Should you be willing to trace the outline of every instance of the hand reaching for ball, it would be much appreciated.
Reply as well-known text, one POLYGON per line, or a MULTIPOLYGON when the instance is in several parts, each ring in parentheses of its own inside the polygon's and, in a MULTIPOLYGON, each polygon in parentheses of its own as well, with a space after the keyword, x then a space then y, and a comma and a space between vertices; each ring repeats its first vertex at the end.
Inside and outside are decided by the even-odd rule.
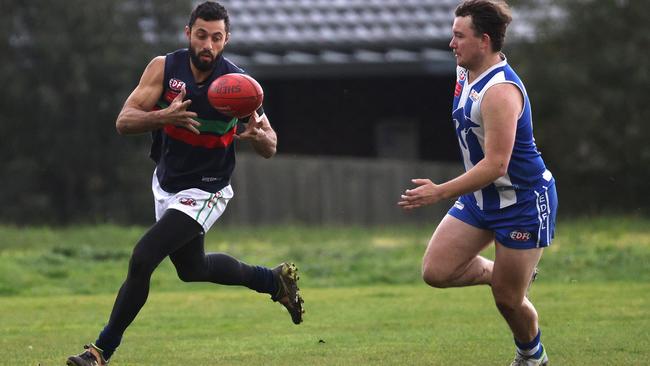
POLYGON ((165 122, 176 126, 185 128, 196 134, 200 134, 200 132, 197 128, 202 124, 192 118, 198 117, 195 112, 187 111, 187 109, 191 103, 190 99, 183 101, 184 97, 185 99, 186 92, 185 88, 182 88, 180 93, 174 98, 169 106, 165 109, 166 115, 165 122))
POLYGON ((245 126, 245 130, 239 134, 235 134, 234 137, 239 140, 249 140, 258 141, 262 139, 267 135, 263 128, 263 117, 258 115, 256 110, 249 118, 245 126))
POLYGON ((277 137, 274 130, 271 127, 267 117, 263 112, 261 116, 255 111, 249 117, 244 130, 240 133, 233 136, 239 140, 248 140, 258 154, 266 158, 269 158, 276 154, 277 141, 277 137))

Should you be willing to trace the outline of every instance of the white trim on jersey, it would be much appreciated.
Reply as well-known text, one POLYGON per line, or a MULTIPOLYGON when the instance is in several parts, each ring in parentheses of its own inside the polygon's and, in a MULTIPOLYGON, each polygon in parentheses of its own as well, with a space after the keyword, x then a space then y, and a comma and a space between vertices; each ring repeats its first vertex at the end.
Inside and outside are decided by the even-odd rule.
MULTIPOLYGON (((480 107, 486 91, 492 86, 501 83, 512 83, 505 79, 505 72, 497 72, 478 93, 469 113, 470 120, 481 127, 471 129, 476 137, 482 151, 485 152, 485 140, 482 116, 480 107)), ((484 72, 469 85, 465 79, 465 84, 460 98, 459 105, 465 105, 468 97, 472 97, 471 93, 474 92, 473 85, 479 82, 494 69, 505 66, 506 60, 493 66, 484 72)), ((516 192, 513 190, 498 191, 499 199, 499 208, 507 207, 517 202, 516 192)), ((474 166, 470 159, 469 149, 461 148, 466 171, 470 169, 474 166)), ((510 178, 507 174, 499 178, 493 182, 497 187, 502 186, 513 186, 510 178)), ((484 209, 482 190, 474 191, 474 196, 480 209, 484 209)))
POLYGON ((481 210, 483 210, 483 194, 482 190, 478 190, 473 193, 477 203, 477 205, 481 210))
MULTIPOLYGON (((517 199, 516 191, 513 189, 508 189, 506 190, 499 191, 500 203, 499 201, 500 207, 498 208, 504 208, 516 203, 517 199)), ((495 187, 511 187, 512 183, 509 175, 507 174, 501 177, 494 181, 495 187)))

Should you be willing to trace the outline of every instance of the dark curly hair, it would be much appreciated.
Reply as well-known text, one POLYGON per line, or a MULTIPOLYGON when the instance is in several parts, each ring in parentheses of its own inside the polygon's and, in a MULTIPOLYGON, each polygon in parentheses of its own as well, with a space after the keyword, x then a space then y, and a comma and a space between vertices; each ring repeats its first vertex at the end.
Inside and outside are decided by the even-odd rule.
POLYGON ((197 18, 199 18, 207 21, 220 20, 224 20, 225 26, 225 31, 229 32, 230 23, 228 13, 224 6, 216 2, 207 1, 200 4, 192 11, 188 25, 191 29, 197 18))

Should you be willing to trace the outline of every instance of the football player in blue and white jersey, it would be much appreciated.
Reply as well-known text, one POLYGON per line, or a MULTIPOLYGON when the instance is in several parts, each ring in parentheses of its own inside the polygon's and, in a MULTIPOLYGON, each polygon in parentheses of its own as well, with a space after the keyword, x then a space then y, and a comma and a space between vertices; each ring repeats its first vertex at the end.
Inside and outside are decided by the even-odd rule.
POLYGON ((424 281, 432 287, 443 288, 490 284, 496 305, 508 324, 514 336, 516 355, 512 365, 546 365, 549 359, 541 342, 537 311, 526 295, 544 248, 551 244, 554 233, 557 199, 554 178, 544 163, 533 139, 530 101, 523 84, 501 52, 507 27, 512 18, 508 5, 504 1, 470 0, 462 3, 456 8, 450 45, 457 60, 457 81, 454 93, 452 116, 466 172, 455 179, 439 184, 427 179, 412 179, 415 188, 406 190, 398 203, 406 211, 452 198, 458 198, 431 237, 423 259, 422 273, 424 281), (480 252, 494 241, 496 247, 494 261, 481 257, 480 252))

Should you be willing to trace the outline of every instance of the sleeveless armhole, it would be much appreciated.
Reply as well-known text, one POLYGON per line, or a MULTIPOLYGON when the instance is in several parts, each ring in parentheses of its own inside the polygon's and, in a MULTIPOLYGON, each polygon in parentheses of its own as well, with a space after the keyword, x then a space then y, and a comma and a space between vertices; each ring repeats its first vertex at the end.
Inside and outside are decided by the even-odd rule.
POLYGON ((520 92, 522 99, 522 108, 520 112, 517 117, 517 121, 522 117, 524 112, 526 108, 526 94, 524 90, 516 83, 512 81, 508 80, 502 80, 486 85, 481 94, 480 98, 477 102, 480 108, 482 100, 487 92, 492 86, 500 84, 511 84, 517 87, 520 92))

